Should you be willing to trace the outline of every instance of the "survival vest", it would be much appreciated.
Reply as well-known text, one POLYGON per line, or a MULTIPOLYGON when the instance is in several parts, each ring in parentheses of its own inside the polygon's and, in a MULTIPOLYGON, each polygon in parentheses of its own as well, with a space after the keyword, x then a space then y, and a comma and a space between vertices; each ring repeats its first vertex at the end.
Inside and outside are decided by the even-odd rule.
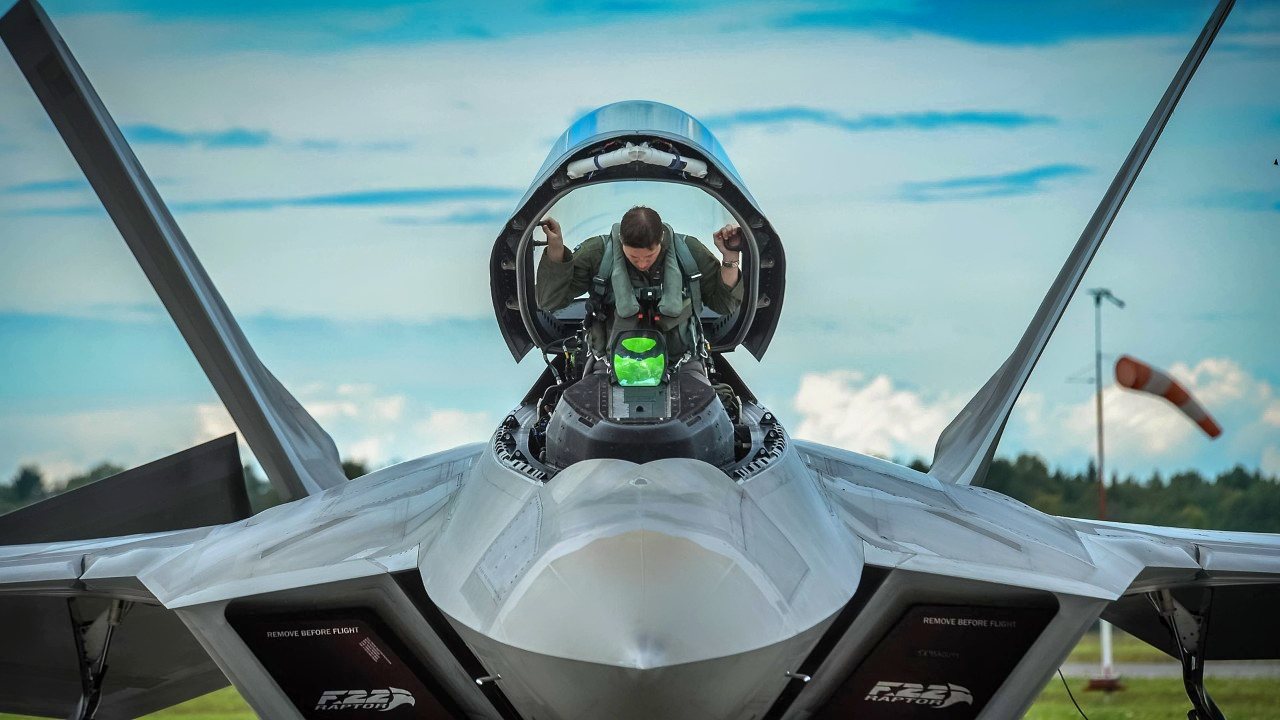
MULTIPOLYGON (((665 332, 680 329, 688 351, 696 352, 702 342, 700 317, 702 309, 701 282, 702 274, 689 248, 688 236, 675 233, 669 224, 664 223, 663 245, 668 251, 664 257, 662 294, 658 309, 670 327, 660 327, 665 332)), ((625 256, 621 249, 620 224, 614 224, 610 234, 605 240, 601 262, 588 290, 589 315, 594 325, 611 327, 611 335, 638 324, 636 317, 640 310, 640 303, 630 277, 625 256)), ((590 334, 602 344, 597 348, 603 351, 611 342, 613 337, 603 337, 603 327, 600 332, 590 334)))

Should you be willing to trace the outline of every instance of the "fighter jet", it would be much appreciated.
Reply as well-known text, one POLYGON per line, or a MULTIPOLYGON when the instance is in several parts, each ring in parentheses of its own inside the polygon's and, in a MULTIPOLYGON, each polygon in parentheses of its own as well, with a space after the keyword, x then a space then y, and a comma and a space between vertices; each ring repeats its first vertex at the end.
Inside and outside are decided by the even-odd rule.
POLYGON ((1203 685, 1204 660, 1280 657, 1280 536, 1139 526, 1050 516, 981 486, 1017 396, 1183 91, 1232 6, 1218 5, 1013 351, 940 437, 929 472, 793 438, 731 368, 730 350, 764 356, 781 316, 787 268, 782 240, 713 135, 690 114, 653 102, 621 102, 592 111, 565 131, 494 241, 489 261, 495 317, 513 357, 543 352, 548 367, 487 441, 424 457, 346 481, 332 439, 261 363, 70 51, 35 1, 22 0, 0 20, 0 34, 284 502, 250 517, 234 438, 224 438, 15 512, 0 527, 0 711, 75 718, 133 718, 232 683, 263 718, 425 718, 440 720, 1013 718, 1023 714, 1080 637, 1100 616, 1181 660, 1193 718, 1222 718, 1203 685), (552 211, 585 228, 610 188, 623 182, 657 181, 713 203, 743 229, 743 303, 731 314, 699 313, 708 383, 695 383, 647 346, 597 358, 609 372, 588 372, 580 335, 589 310, 581 299, 552 314, 535 303, 537 224, 552 211), (629 361, 656 370, 644 379, 621 372, 629 361))

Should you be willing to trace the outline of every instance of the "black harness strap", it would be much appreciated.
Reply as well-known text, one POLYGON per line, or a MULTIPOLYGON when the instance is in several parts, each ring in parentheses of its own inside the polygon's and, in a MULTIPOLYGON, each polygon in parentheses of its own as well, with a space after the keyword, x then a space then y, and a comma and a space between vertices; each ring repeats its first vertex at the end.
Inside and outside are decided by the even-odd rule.
POLYGON ((677 235, 673 233, 673 245, 676 249, 678 263, 685 282, 685 287, 689 295, 693 317, 696 322, 700 322, 700 316, 702 311, 701 284, 702 274, 689 248, 689 237, 685 235, 677 235))
POLYGON ((585 320, 588 329, 593 322, 607 323, 609 314, 613 312, 611 300, 611 278, 614 248, 611 236, 604 236, 604 250, 600 264, 588 290, 588 297, 585 320))

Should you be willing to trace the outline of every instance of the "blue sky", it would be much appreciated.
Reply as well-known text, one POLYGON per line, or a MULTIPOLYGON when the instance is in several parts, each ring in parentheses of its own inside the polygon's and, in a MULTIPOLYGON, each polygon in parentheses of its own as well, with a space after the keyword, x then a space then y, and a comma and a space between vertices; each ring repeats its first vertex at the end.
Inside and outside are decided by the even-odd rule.
POLYGON ((955 3, 948 0, 848 0, 841 2, 727 2, 723 0, 676 2, 669 0, 591 0, 580 2, 492 2, 372 0, 356 4, 339 0, 293 0, 265 3, 247 0, 174 2, 170 0, 56 0, 46 4, 54 13, 136 13, 155 21, 231 22, 252 24, 289 23, 307 35, 326 35, 338 44, 396 44, 457 39, 491 39, 597 26, 611 22, 701 18, 718 10, 733 10, 739 24, 766 31, 812 30, 862 32, 896 35, 927 33, 974 42, 1008 45, 1040 45, 1085 39, 1165 35, 1201 25, 1207 15, 1206 4, 1187 0, 1134 0, 1121 4, 1100 0, 1071 3, 1046 3, 1012 12, 1008 3, 992 0, 955 3))
MULTIPOLYGON (((790 279, 782 325, 763 364, 735 353, 734 364, 797 435, 897 458, 928 457, 939 429, 1006 356, 1211 9, 1207 2, 1030 3, 1013 14, 996 2, 719 3, 189 2, 90 0, 45 3, 264 360, 334 435, 343 452, 380 464, 483 437, 534 380, 539 362, 512 363, 492 321, 486 267, 491 240, 560 132, 586 109, 627 98, 655 99, 687 109, 713 129, 787 245, 790 279)), ((1104 319, 1106 353, 1128 352, 1182 375, 1228 431, 1211 444, 1162 405, 1108 390, 1109 453, 1121 472, 1219 470, 1238 463, 1280 474, 1280 312, 1273 281, 1280 273, 1280 103, 1280 3, 1239 1, 1086 278, 1083 287, 1107 286, 1130 303, 1104 319)), ((207 383, 12 63, 0 63, 0 363, 0 477, 31 461, 64 476, 102 459, 136 465, 231 428, 207 383)), ((1091 453, 1091 386, 1071 381, 1092 363, 1092 308, 1075 299, 1010 423, 1001 453, 1036 450, 1058 465, 1081 468, 1091 453)))
MULTIPOLYGON (((461 201, 488 201, 497 200, 514 201, 520 197, 520 191, 514 188, 488 187, 461 187, 415 188, 395 187, 309 195, 277 197, 250 197, 207 199, 168 203, 169 208, 174 211, 190 213, 210 213, 272 210, 282 208, 331 207, 371 207, 424 206, 461 201)), ((101 214, 101 204, 90 202, 83 204, 58 204, 42 206, 35 205, 10 211, 11 216, 68 216, 101 214)), ((83 189, 77 180, 67 179, 15 185, 2 192, 25 195, 74 189, 83 189)))

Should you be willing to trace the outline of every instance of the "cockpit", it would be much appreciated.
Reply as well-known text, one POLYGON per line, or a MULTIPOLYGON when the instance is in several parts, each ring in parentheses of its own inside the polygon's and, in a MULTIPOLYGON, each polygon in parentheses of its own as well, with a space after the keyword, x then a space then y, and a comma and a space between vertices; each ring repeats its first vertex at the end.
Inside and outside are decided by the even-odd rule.
POLYGON ((773 415, 760 405, 724 356, 741 346, 761 358, 772 337, 782 300, 785 263, 781 243, 711 133, 688 114, 658 103, 628 102, 602 107, 578 121, 559 139, 525 197, 496 240, 490 263, 494 308, 505 340, 517 360, 532 350, 542 354, 547 369, 493 436, 498 458, 531 478, 545 481, 572 464, 592 458, 619 458, 640 463, 670 457, 699 459, 742 479, 780 453, 786 438, 773 415), (663 269, 651 270, 652 280, 642 282, 631 265, 631 285, 620 279, 624 264, 610 259, 627 248, 619 238, 620 219, 638 205, 661 215, 663 269), (548 307, 547 273, 538 271, 547 260, 547 220, 553 218, 574 265, 557 274, 574 279, 548 307), (738 261, 722 266, 717 249, 738 261))
MULTIPOLYGON (((654 209, 665 223, 679 233, 693 238, 714 252, 713 234, 725 226, 737 226, 738 219, 716 198, 691 185, 651 180, 621 180, 575 187, 562 196, 542 214, 542 218, 553 218, 559 223, 567 247, 573 248, 589 238, 610 235, 613 226, 633 207, 642 206, 654 209)), ((535 303, 529 310, 530 320, 540 334, 555 335, 557 340, 571 336, 580 329, 586 317, 587 293, 583 292, 568 306, 548 313, 537 299, 537 267, 543 260, 545 231, 535 226, 527 252, 534 256, 535 303)), ((729 339, 723 336, 736 318, 723 315, 705 303, 700 314, 705 334, 723 345, 729 339)))

